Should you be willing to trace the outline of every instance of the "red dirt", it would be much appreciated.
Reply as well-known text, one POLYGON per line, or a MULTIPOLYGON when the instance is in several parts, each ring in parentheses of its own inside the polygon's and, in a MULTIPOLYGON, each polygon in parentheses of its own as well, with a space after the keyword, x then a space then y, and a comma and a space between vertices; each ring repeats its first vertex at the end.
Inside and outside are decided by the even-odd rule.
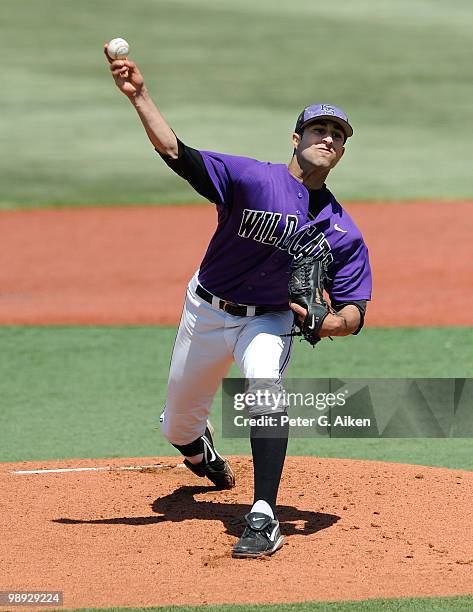
MULTIPOLYGON (((21 211, 0 212, 0 324, 175 324, 179 318, 186 283, 199 264, 216 221, 215 210, 209 205, 202 206, 94 208, 21 211)), ((473 202, 438 203, 415 202, 395 204, 348 204, 347 208, 362 230, 370 250, 374 276, 374 293, 366 321, 369 326, 414 326, 473 325, 473 293, 471 289, 473 266, 471 239, 473 232, 473 202)))
POLYGON ((33 475, 12 475, 11 470, 63 467, 144 465, 157 459, 71 460, 67 462, 0 464, 2 554, 0 578, 0 590, 63 590, 66 608, 219 603, 266 603, 395 597, 473 594, 473 534, 471 527, 472 472, 376 462, 288 457, 282 483, 280 518, 286 545, 270 559, 258 560, 231 559, 230 550, 242 530, 237 520, 248 510, 248 492, 253 484, 250 458, 236 457, 232 460, 237 476, 237 487, 230 491, 216 491, 183 468, 176 467, 176 458, 161 458, 168 467, 136 471, 80 472, 33 475))

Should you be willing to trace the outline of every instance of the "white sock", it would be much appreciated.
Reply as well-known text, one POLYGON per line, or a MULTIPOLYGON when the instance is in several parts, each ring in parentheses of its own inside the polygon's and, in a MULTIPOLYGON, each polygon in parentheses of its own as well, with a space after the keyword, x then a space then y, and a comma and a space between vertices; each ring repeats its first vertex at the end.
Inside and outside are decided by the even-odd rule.
POLYGON ((191 463, 195 465, 201 463, 203 459, 203 453, 198 453, 200 454, 189 457, 186 457, 187 460, 191 463))
POLYGON ((274 514, 271 507, 266 501, 262 500, 257 500, 253 505, 251 511, 252 512, 257 512, 262 513, 268 515, 273 519, 274 519, 274 514))

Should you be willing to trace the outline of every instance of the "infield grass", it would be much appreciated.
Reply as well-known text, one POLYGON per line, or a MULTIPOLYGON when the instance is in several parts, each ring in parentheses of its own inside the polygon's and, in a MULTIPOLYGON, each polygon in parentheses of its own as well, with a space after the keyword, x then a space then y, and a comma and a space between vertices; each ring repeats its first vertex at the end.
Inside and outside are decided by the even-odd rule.
POLYGON ((216 605, 194 606, 179 606, 144 608, 118 608, 96 609, 86 608, 78 609, 74 612, 219 612, 322 612, 326 611, 333 612, 376 612, 380 611, 391 612, 465 612, 473 608, 473 597, 468 595, 463 597, 429 598, 382 599, 365 600, 346 602, 309 602, 289 604, 257 605, 216 605))
POLYGON ((291 150, 290 137, 299 110, 316 101, 336 103, 347 111, 356 129, 344 159, 328 182, 340 199, 461 198, 473 196, 471 177, 472 154, 468 128, 473 122, 473 81, 471 77, 471 27, 473 11, 472 0, 455 0, 454 6, 439 0, 339 0, 329 3, 294 0, 289 4, 263 0, 135 0, 131 11, 128 0, 1 0, 2 45, 9 51, 2 72, 0 137, 6 148, 0 162, 1 191, 0 208, 52 205, 193 202, 200 198, 162 163, 152 149, 128 101, 115 90, 102 54, 102 43, 116 35, 124 36, 131 42, 132 56, 142 67, 149 88, 178 135, 192 146, 251 156, 277 162, 287 162, 291 150))
MULTIPOLYGON (((73 457, 132 457, 173 455, 175 450, 160 435, 158 420, 164 401, 169 358, 175 334, 174 327, 0 327, 0 402, 0 461, 59 459, 73 457)), ((418 329, 367 329, 358 337, 345 338, 342 342, 324 342, 315 350, 297 341, 287 377, 321 377, 471 377, 473 373, 473 328, 418 329)), ((469 469, 473 469, 470 439, 299 439, 290 440, 289 454, 372 459, 469 469)), ((221 439, 218 447, 226 454, 249 454, 249 442, 245 439, 221 439)), ((213 421, 219 435, 221 423, 220 396, 216 396, 213 421)), ((240 376, 234 367, 230 375, 240 376)))

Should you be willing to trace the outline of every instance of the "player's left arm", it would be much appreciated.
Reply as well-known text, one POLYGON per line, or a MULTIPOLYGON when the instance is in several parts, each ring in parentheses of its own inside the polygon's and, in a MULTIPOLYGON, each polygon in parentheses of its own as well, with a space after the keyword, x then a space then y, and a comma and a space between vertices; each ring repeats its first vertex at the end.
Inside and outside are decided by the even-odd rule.
MULTIPOLYGON (((366 300, 358 300, 348 304, 332 302, 332 309, 336 312, 330 312, 324 319, 321 327, 318 333, 320 337, 346 336, 354 334, 358 334, 363 326, 366 309, 366 300)), ((291 309, 300 317, 301 323, 307 314, 307 310, 295 303, 290 303, 291 309)))
POLYGON ((334 265, 325 267, 319 260, 308 257, 293 261, 289 286, 290 306, 301 324, 301 332, 305 339, 313 345, 323 337, 346 336, 359 333, 363 326, 367 300, 371 300, 371 290, 372 282, 368 251, 361 235, 353 225, 350 240, 345 243, 344 248, 337 251, 334 265), (323 296, 326 291, 330 300, 330 308, 323 296))
POLYGON ((330 297, 331 311, 325 318, 319 333, 320 337, 356 335, 360 332, 364 324, 367 302, 371 299, 372 279, 368 250, 360 233, 352 239, 345 252, 343 260, 330 271, 328 282, 324 287, 330 297))
POLYGON ((344 304, 338 304, 332 301, 332 306, 336 312, 328 314, 323 323, 319 333, 320 337, 335 336, 346 336, 359 333, 363 327, 366 310, 366 300, 359 300, 352 303, 344 304))

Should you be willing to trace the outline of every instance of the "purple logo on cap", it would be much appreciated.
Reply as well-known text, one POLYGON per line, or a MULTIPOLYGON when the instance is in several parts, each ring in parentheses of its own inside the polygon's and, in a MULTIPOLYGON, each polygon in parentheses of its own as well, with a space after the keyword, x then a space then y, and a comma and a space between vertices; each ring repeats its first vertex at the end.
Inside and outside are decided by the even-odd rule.
POLYGON ((331 106, 325 104, 321 104, 320 106, 320 110, 326 114, 335 115, 336 113, 335 109, 331 106))
POLYGON ((305 125, 310 121, 317 118, 329 117, 340 125, 345 133, 346 137, 349 137, 353 135, 353 130, 350 124, 349 124, 347 115, 339 108, 333 105, 325 104, 315 104, 305 108, 299 116, 296 126, 296 132, 300 132, 305 125))

